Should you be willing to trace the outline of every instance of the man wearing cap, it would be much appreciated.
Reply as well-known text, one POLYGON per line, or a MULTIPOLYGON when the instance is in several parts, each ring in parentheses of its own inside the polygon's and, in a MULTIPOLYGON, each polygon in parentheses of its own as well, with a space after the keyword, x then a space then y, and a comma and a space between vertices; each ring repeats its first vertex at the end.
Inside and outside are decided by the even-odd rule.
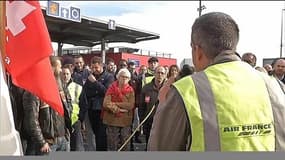
POLYGON ((155 57, 151 57, 150 59, 149 57, 148 63, 148 67, 147 71, 143 77, 142 82, 142 87, 146 84, 151 82, 154 77, 155 70, 156 68, 159 64, 159 62, 157 58, 155 57))
POLYGON ((73 57, 69 56, 65 56, 64 58, 63 56, 62 66, 64 67, 68 67, 70 70, 72 75, 74 68, 74 61, 73 57))

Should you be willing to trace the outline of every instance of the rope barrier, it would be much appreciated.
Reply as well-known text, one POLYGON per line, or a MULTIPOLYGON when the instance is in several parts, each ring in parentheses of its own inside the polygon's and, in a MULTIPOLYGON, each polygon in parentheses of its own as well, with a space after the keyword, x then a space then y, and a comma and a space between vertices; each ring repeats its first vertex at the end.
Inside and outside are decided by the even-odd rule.
POLYGON ((124 147, 125 147, 128 142, 129 144, 129 142, 134 135, 135 135, 136 131, 139 131, 139 129, 149 117, 155 108, 156 107, 154 104, 151 110, 148 114, 144 119, 137 127, 133 132, 124 143, 118 150, 119 153, 124 147))

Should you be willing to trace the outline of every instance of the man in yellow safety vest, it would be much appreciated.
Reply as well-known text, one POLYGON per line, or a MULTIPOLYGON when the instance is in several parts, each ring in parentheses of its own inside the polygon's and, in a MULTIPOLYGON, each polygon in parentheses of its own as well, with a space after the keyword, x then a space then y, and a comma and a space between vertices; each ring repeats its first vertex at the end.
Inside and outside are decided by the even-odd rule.
POLYGON ((142 78, 142 89, 144 86, 145 85, 151 82, 154 77, 155 70, 156 68, 159 64, 159 62, 157 58, 155 57, 151 57, 150 59, 149 57, 148 63, 148 67, 147 71, 142 78))
POLYGON ((175 82, 171 87, 165 101, 160 103, 155 114, 148 146, 148 150, 193 151, 285 151, 285 97, 283 92, 277 81, 263 73, 257 71, 248 64, 240 60, 235 51, 239 38, 239 29, 237 24, 229 15, 219 12, 212 12, 201 16, 196 19, 192 27, 191 39, 192 57, 197 73, 183 78, 175 82))

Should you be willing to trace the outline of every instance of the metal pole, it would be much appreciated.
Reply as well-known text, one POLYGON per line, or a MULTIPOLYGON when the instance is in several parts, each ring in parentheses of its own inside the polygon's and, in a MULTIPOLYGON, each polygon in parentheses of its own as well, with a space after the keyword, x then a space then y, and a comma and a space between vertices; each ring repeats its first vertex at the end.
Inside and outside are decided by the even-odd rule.
POLYGON ((62 42, 58 42, 58 51, 57 56, 62 56, 62 51, 63 43, 62 42))
POLYGON ((207 8, 206 7, 205 5, 202 5, 202 0, 199 0, 199 8, 197 8, 197 10, 199 13, 199 18, 202 14, 202 11, 207 8))
POLYGON ((102 38, 101 43, 102 59, 103 63, 105 63, 106 51, 106 45, 105 47, 106 43, 105 45, 106 42, 104 38, 102 38))
POLYGON ((281 35, 280 48, 280 59, 282 56, 283 42, 283 12, 285 9, 282 9, 281 18, 281 35))
POLYGON ((201 0, 199 0, 199 9, 198 7, 199 13, 199 18, 201 15, 202 9, 202 5, 201 7, 202 3, 201 0))

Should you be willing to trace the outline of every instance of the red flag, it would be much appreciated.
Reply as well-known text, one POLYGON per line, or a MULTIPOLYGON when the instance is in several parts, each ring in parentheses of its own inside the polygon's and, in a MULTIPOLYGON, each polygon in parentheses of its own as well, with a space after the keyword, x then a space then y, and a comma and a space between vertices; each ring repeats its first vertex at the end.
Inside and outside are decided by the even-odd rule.
POLYGON ((47 103, 54 109, 62 115, 63 115, 63 109, 54 75, 50 64, 49 57, 52 53, 52 48, 50 38, 42 12, 38 1, 6 1, 6 16, 7 20, 6 33, 6 52, 5 61, 7 70, 11 74, 13 82, 17 85, 31 92, 47 103))

